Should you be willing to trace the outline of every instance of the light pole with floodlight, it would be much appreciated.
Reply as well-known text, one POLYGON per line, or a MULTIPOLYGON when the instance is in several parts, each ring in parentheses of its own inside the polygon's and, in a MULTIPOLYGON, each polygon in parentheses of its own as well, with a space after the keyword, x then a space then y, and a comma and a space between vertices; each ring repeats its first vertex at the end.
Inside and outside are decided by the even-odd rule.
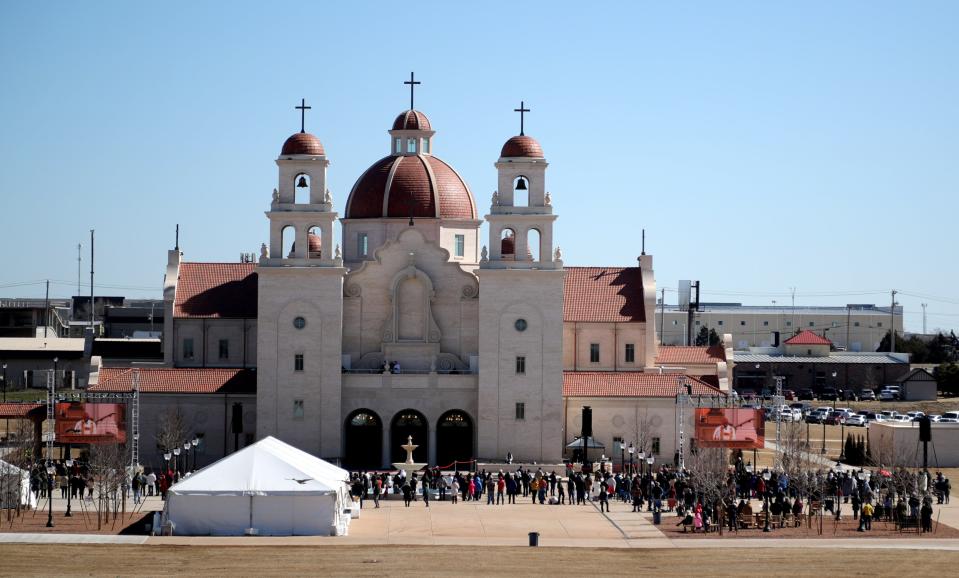
POLYGON ((764 487, 764 497, 763 495, 765 510, 765 522, 763 532, 767 533, 771 531, 770 526, 770 514, 769 491, 769 483, 771 479, 771 474, 768 469, 763 472, 762 477, 765 482, 764 487))

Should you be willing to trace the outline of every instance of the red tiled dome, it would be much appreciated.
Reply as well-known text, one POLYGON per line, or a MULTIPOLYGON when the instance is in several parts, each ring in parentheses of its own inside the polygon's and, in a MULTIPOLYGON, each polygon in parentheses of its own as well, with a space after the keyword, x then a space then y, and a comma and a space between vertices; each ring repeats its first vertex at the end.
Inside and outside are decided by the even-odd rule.
POLYGON ((501 152, 501 157, 521 157, 544 158, 544 154, 540 145, 534 138, 523 135, 519 135, 511 138, 503 145, 501 152))
POLYGON ((320 236, 312 233, 308 233, 308 251, 311 253, 317 253, 321 252, 322 247, 321 238, 320 236))
POLYGON ((380 159, 364 172, 354 186, 348 199, 345 218, 408 218, 412 212, 408 201, 413 200, 412 217, 418 218, 475 219, 477 214, 474 201, 467 184, 448 164, 434 156, 428 155, 403 156, 396 155, 380 159))
POLYGON ((432 130, 429 120, 424 113, 414 110, 408 110, 399 114, 396 118, 393 124, 392 130, 421 130, 428 131, 432 130))
POLYGON ((293 134, 284 143, 281 151, 281 155, 324 155, 325 153, 323 146, 317 137, 309 133, 301 132, 293 134))

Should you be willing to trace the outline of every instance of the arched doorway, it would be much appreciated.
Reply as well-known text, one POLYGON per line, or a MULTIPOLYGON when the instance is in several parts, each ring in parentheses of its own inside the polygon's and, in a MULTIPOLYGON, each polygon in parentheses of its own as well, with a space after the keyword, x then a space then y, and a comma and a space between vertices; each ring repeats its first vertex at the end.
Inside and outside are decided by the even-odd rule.
POLYGON ((409 436, 413 437, 413 444, 418 446, 413 453, 414 462, 421 463, 428 463, 428 422, 421 412, 411 409, 405 409, 397 413, 392 420, 390 434, 390 448, 391 462, 404 462, 406 458, 406 451, 399 446, 406 444, 409 436))
MULTIPOLYGON (((443 414, 437 422, 437 466, 442 467, 452 466, 453 461, 466 462, 473 458, 473 428, 471 419, 466 413, 460 410, 450 410, 443 414)), ((460 465, 463 469, 469 469, 468 465, 460 465)))
POLYGON ((367 409, 358 409, 349 414, 345 423, 345 436, 344 466, 349 469, 356 470, 379 469, 382 465, 382 421, 376 413, 367 409))

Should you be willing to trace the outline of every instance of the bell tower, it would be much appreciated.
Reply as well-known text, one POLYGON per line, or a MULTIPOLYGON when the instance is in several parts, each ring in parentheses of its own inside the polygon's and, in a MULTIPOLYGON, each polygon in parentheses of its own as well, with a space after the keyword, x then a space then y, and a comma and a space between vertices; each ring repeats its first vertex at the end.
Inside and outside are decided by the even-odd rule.
POLYGON ((339 246, 333 244, 333 227, 338 215, 332 210, 332 197, 326 187, 326 171, 329 164, 322 144, 317 137, 305 131, 305 111, 311 109, 301 100, 301 130, 286 140, 277 159, 278 181, 267 216, 270 224, 269 246, 263 244, 257 271, 257 437, 275 436, 309 453, 329 459, 339 459, 341 446, 340 416, 343 290, 344 268, 339 246))
POLYGON ((489 243, 486 257, 481 262, 481 267, 496 268, 562 269, 555 251, 553 236, 553 222, 558 218, 553 213, 550 194, 546 190, 545 176, 548 164, 539 143, 524 133, 524 114, 529 111, 522 102, 521 107, 515 110, 521 114, 521 133, 509 139, 502 148, 500 157, 495 164, 498 174, 498 188, 491 201, 490 214, 486 216, 489 226, 489 243))
POLYGON ((525 134, 523 116, 529 110, 521 103, 521 132, 506 142, 496 163, 499 187, 494 194, 488 215, 489 245, 483 248, 479 270, 479 313, 478 456, 500 456, 509 451, 521 462, 558 463, 562 457, 563 431, 556 425, 562 423, 562 356, 564 271, 558 248, 554 248, 553 224, 556 219, 545 183, 547 163, 539 142, 525 134))

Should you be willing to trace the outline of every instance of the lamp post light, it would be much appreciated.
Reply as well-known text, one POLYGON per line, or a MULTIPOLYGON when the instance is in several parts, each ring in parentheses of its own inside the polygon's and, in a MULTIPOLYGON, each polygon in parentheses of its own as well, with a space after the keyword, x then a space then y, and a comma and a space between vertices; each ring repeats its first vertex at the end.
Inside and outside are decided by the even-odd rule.
POLYGON ((648 467, 648 470, 650 478, 650 493, 648 501, 649 503, 649 511, 653 511, 653 503, 651 495, 652 477, 653 470, 654 456, 650 454, 646 459, 648 467))
POLYGON ((6 402, 7 382, 7 363, 4 362, 2 365, 3 392, 3 402, 6 402))
POLYGON ((179 456, 181 452, 180 446, 173 449, 174 459, 173 457, 174 465, 174 479, 178 479, 179 469, 179 456))
POLYGON ((188 440, 183 444, 184 454, 184 465, 183 469, 185 473, 191 471, 189 465, 189 454, 192 447, 192 442, 188 440))
POLYGON ((769 484, 771 477, 769 470, 765 470, 762 475, 765 482, 765 489, 763 498, 765 507, 765 522, 763 532, 767 533, 771 531, 770 526, 770 515, 769 492, 769 484))
POLYGON ((196 469, 196 451, 199 444, 199 437, 195 437, 191 440, 191 444, 193 449, 193 465, 191 472, 196 469))
POLYGON ((628 448, 628 452, 630 457, 629 468, 629 475, 632 476, 633 474, 633 460, 635 449, 631 441, 628 448))
POLYGON ((170 451, 164 452, 163 457, 165 461, 166 467, 166 471, 169 472, 170 470, 170 461, 172 456, 170 452, 168 452, 170 451))
POLYGON ((842 480, 843 468, 841 462, 837 461, 835 469, 835 485, 836 489, 835 496, 835 519, 837 522, 841 520, 841 501, 840 496, 842 480))
POLYGON ((45 527, 51 528, 54 527, 52 512, 52 503, 53 497, 54 481, 56 470, 52 463, 48 461, 48 464, 46 469, 47 475, 47 481, 48 513, 48 519, 45 527))
POLYGON ((67 509, 64 517, 72 517, 71 508, 72 487, 73 485, 72 476, 72 472, 73 460, 68 458, 65 462, 66 467, 67 489, 67 509))
POLYGON ((645 460, 646 456, 644 451, 638 451, 639 472, 641 477, 645 474, 645 460))

